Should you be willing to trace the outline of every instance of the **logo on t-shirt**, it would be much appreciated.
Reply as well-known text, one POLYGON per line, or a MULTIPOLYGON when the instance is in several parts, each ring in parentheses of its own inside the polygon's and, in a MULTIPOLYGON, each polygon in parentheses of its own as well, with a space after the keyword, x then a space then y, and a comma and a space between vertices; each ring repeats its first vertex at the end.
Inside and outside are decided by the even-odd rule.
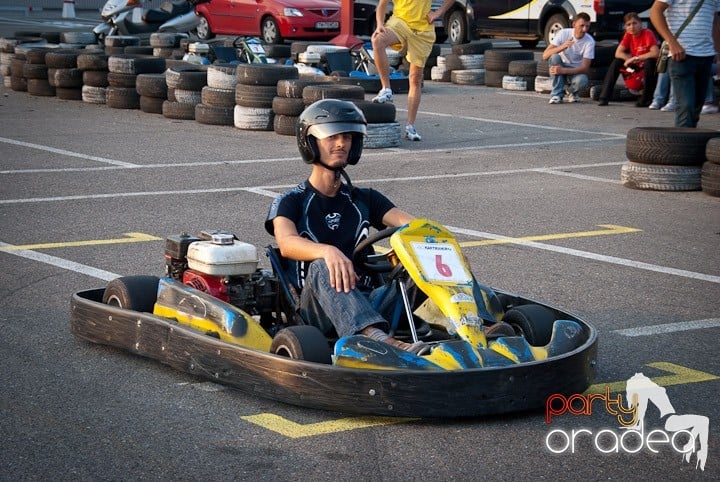
POLYGON ((325 220, 327 225, 330 230, 337 230, 339 227, 341 216, 339 213, 332 213, 325 216, 325 220))

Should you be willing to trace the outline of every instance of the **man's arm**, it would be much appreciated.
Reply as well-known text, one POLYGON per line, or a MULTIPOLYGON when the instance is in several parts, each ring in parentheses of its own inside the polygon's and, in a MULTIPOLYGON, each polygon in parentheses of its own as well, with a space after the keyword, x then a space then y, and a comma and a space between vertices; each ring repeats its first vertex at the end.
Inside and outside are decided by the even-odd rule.
POLYGON ((354 288, 357 278, 352 261, 345 256, 339 249, 332 245, 315 242, 300 236, 294 222, 282 216, 278 216, 273 219, 274 235, 282 256, 286 258, 301 261, 310 261, 323 258, 329 270, 331 286, 339 292, 348 292, 354 288))
POLYGON ((383 30, 384 28, 385 19, 387 14, 387 10, 390 0, 379 0, 376 9, 376 31, 378 31, 382 28, 383 30))
POLYGON ((664 13, 668 7, 666 3, 655 0, 650 11, 650 20, 660 36, 668 43, 673 60, 678 61, 684 60, 685 56, 685 50, 675 37, 673 33, 671 32, 664 13))
POLYGON ((549 44, 544 51, 542 55, 543 60, 548 60, 552 55, 557 54, 567 49, 573 44, 574 40, 574 36, 572 34, 565 42, 559 45, 549 44))
POLYGON ((401 210, 396 207, 394 207, 384 214, 382 221, 385 226, 392 227, 397 227, 406 224, 415 219, 415 217, 401 210))

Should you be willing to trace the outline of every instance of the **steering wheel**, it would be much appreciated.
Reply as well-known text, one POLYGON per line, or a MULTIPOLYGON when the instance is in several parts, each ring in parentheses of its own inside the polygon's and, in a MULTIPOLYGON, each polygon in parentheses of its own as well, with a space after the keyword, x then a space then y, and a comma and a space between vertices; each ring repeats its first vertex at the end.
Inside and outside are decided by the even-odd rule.
POLYGON ((387 259, 385 255, 374 254, 370 255, 367 254, 372 245, 384 239, 390 238, 400 227, 390 227, 372 234, 357 245, 353 252, 352 260, 355 265, 363 267, 370 271, 378 273, 384 273, 392 271, 393 267, 387 259))

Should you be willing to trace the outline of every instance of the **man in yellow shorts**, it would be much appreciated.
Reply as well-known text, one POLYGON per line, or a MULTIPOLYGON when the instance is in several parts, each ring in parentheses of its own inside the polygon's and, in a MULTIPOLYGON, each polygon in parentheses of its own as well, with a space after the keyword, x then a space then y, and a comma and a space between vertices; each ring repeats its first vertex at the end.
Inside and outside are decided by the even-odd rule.
POLYGON ((431 52, 435 39, 434 21, 442 16, 454 2, 454 0, 445 0, 439 9, 431 12, 431 0, 394 0, 393 15, 385 22, 387 7, 390 0, 379 0, 376 12, 377 27, 372 36, 372 41, 375 64, 381 79, 382 87, 377 96, 371 100, 376 103, 393 102, 393 95, 389 78, 390 70, 388 59, 385 49, 389 47, 398 50, 407 49, 406 58, 410 64, 407 123, 405 133, 406 138, 413 141, 420 141, 421 137, 417 132, 414 126, 420 102, 425 63, 431 52))

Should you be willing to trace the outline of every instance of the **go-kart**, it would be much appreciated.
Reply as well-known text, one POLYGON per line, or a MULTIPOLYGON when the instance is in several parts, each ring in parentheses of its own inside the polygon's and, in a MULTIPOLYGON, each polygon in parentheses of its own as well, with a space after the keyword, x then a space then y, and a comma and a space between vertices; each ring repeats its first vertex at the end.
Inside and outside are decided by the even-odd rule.
POLYGON ((354 262, 375 276, 377 288, 373 303, 393 307, 389 326, 394 338, 425 342, 426 349, 418 355, 358 334, 332 340, 297 314, 298 292, 284 275, 284 261, 274 247, 265 248, 272 269, 259 268, 257 249, 228 233, 216 231, 168 237, 165 245, 166 276, 133 276, 114 279, 105 288, 78 292, 72 296, 71 326, 75 335, 88 341, 115 346, 155 359, 179 369, 276 400, 302 406, 353 413, 418 417, 466 417, 541 408, 549 395, 582 393, 594 380, 598 339, 594 327, 567 312, 480 284, 474 278, 454 236, 445 227, 426 219, 418 219, 404 226, 374 233, 355 248, 354 262), (389 237, 390 250, 378 253, 374 245, 389 237))

